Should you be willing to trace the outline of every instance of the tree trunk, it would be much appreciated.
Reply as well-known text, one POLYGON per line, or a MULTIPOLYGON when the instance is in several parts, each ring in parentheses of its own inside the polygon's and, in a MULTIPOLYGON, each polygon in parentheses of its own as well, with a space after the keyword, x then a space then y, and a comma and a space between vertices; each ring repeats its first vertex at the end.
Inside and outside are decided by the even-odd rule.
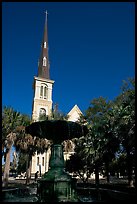
POLYGON ((29 178, 31 181, 31 173, 32 161, 32 156, 29 162, 29 178))
POLYGON ((116 172, 117 178, 119 178, 119 172, 118 171, 116 172))
POLYGON ((31 168, 32 160, 32 156, 28 155, 28 158, 26 166, 26 185, 30 183, 31 175, 31 168))
POLYGON ((3 180, 3 185, 1 186, 6 187, 8 186, 8 184, 9 173, 10 167, 10 157, 12 145, 11 145, 9 149, 6 154, 6 158, 4 171, 3 180))
POLYGON ((132 157, 129 150, 127 150, 127 166, 128 180, 128 184, 130 187, 134 187, 133 183, 132 170, 132 157))
POLYGON ((98 189, 99 183, 99 169, 97 164, 95 164, 95 183, 98 189))
POLYGON ((109 170, 109 163, 107 162, 105 163, 106 173, 107 183, 111 182, 110 181, 109 170))

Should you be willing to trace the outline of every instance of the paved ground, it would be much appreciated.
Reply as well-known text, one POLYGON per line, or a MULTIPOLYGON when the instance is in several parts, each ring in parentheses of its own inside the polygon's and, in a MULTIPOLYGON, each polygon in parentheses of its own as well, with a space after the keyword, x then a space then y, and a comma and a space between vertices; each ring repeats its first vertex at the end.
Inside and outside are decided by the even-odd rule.
MULTIPOLYGON (((36 193, 37 195, 37 181, 36 183, 34 179, 31 179, 30 184, 26 186, 26 179, 22 178, 24 179, 16 179, 12 177, 10 177, 9 180, 9 187, 16 187, 20 189, 24 189, 23 194, 25 196, 17 196, 9 195, 12 197, 8 197, 2 202, 37 202, 37 198, 38 200, 36 193), (29 195, 28 192, 28 188, 29 190, 29 195), (27 188, 27 192, 26 190, 27 188)), ((125 178, 118 178, 120 179, 112 177, 110 179, 110 185, 113 184, 118 184, 122 186, 127 186, 128 184, 128 180, 125 178)), ((100 184, 107 184, 106 179, 100 179, 100 184)), ((95 184, 95 180, 93 179, 92 178, 89 182, 89 183, 94 184, 95 184)), ((85 201, 88 202, 90 201, 85 201)))

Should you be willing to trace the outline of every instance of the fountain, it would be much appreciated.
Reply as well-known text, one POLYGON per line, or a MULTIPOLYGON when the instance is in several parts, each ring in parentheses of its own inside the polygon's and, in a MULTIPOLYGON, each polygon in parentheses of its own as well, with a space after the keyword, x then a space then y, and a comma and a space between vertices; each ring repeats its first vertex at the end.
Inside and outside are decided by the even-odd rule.
POLYGON ((61 143, 65 140, 71 139, 74 138, 78 138, 82 136, 85 136, 88 132, 88 130, 86 126, 82 126, 79 124, 75 122, 68 121, 62 120, 45 120, 47 121, 36 122, 26 127, 26 133, 30 134, 33 136, 37 136, 41 138, 45 138, 53 141, 53 145, 51 147, 51 155, 49 163, 49 171, 45 173, 43 177, 38 181, 37 192, 39 202, 70 202, 77 201, 77 197, 76 193, 75 188, 76 181, 64 170, 64 163, 63 148, 61 143))

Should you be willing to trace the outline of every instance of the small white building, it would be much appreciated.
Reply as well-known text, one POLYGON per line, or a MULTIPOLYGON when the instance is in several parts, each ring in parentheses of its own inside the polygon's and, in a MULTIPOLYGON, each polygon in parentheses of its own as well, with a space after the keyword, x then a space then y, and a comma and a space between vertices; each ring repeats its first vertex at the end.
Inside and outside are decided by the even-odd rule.
POLYGON ((80 116, 81 114, 82 116, 82 113, 78 106, 76 105, 75 105, 68 114, 68 121, 73 121, 74 122, 78 121, 78 120, 80 116))

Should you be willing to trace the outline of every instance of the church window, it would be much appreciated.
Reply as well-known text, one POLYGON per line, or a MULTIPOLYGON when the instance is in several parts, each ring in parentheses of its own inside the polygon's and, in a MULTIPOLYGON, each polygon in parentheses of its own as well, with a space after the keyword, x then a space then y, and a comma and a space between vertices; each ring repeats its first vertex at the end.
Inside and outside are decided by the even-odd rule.
POLYGON ((45 56, 43 59, 43 66, 46 66, 47 62, 47 60, 45 56))
POLYGON ((45 85, 44 90, 44 98, 48 97, 47 96, 47 87, 45 85))
POLYGON ((46 48, 46 42, 44 42, 44 48, 46 48))
POLYGON ((40 108, 39 116, 40 115, 46 114, 46 110, 44 108, 40 108))
POLYGON ((42 166, 44 166, 44 157, 42 157, 42 166))
POLYGON ((39 121, 43 121, 43 120, 47 119, 46 110, 43 108, 41 108, 39 112, 39 121))
POLYGON ((46 99, 48 94, 48 88, 46 84, 42 84, 40 88, 40 98, 42 98, 46 99))
POLYGON ((43 86, 41 86, 40 91, 40 95, 42 98, 43 94, 43 86))
POLYGON ((37 157, 37 165, 39 165, 39 157, 37 157))

